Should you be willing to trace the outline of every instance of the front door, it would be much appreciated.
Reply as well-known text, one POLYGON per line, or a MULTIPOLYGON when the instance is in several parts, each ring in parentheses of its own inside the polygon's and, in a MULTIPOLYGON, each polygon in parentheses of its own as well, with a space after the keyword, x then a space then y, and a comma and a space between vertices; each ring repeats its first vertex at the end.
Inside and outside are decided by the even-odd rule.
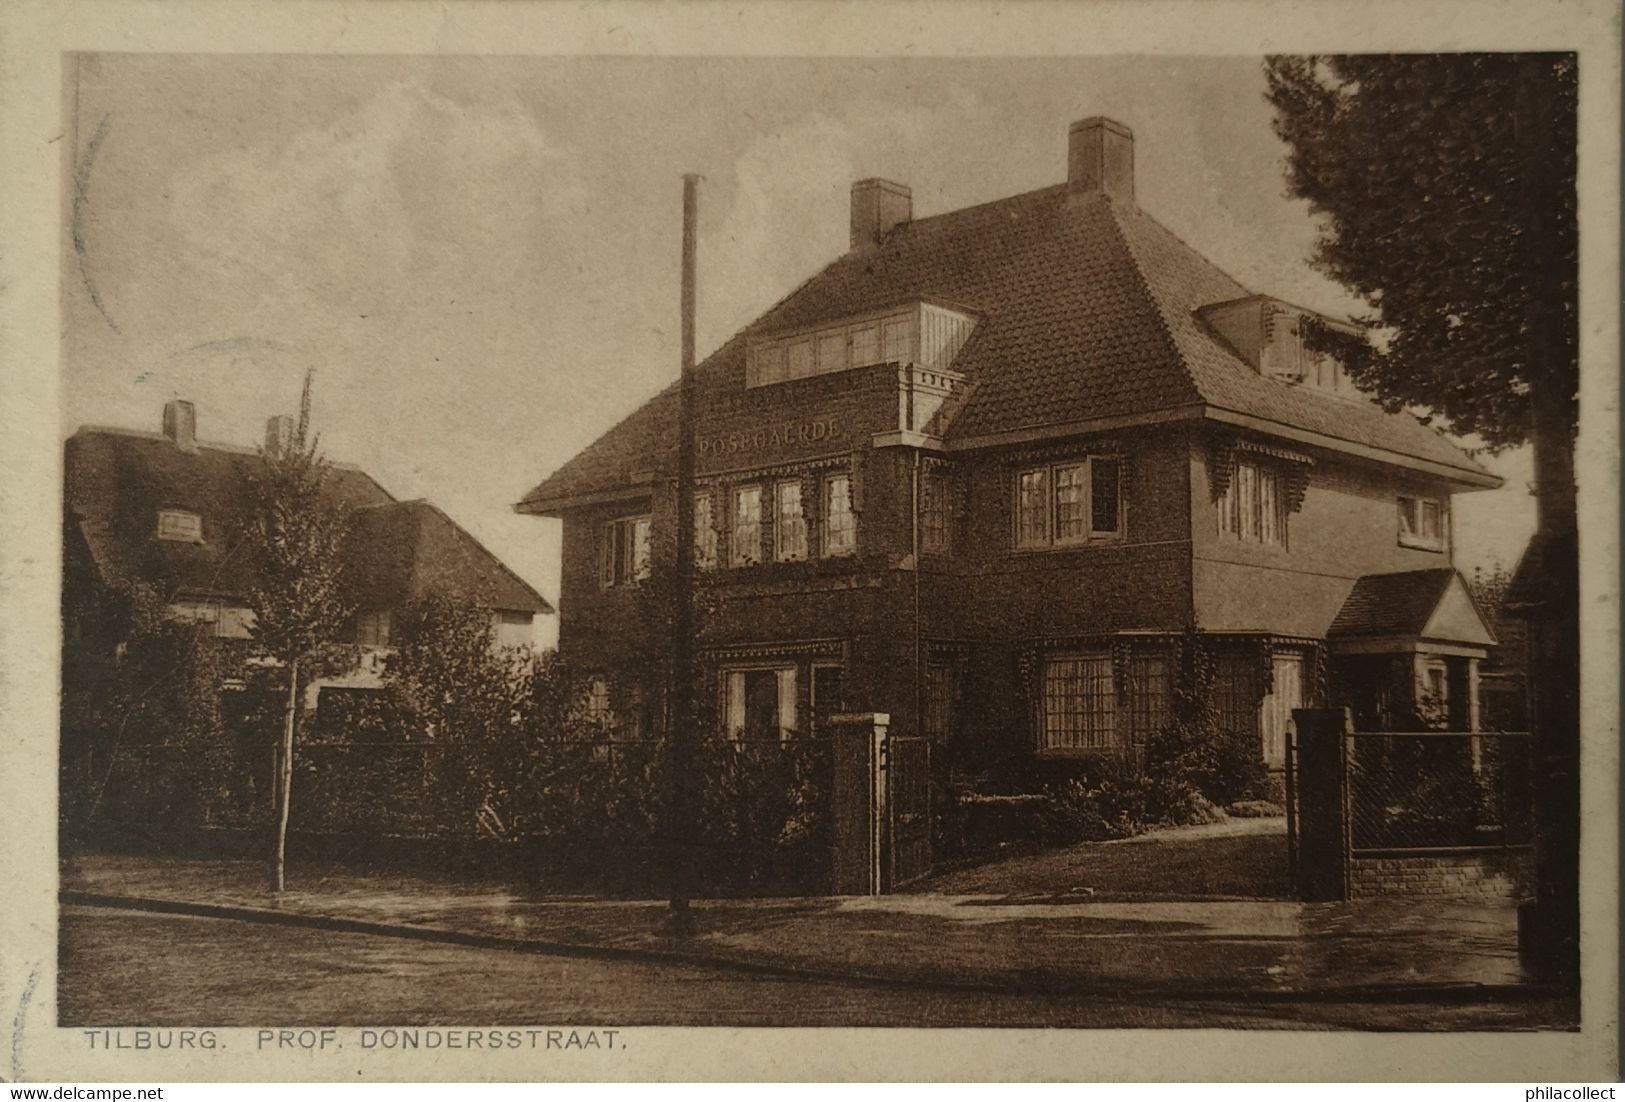
POLYGON ((1292 719, 1292 710, 1304 707, 1304 658, 1300 655, 1275 655, 1272 662, 1272 689, 1264 698, 1261 707, 1260 723, 1263 761, 1268 769, 1277 770, 1284 768, 1288 726, 1292 719))

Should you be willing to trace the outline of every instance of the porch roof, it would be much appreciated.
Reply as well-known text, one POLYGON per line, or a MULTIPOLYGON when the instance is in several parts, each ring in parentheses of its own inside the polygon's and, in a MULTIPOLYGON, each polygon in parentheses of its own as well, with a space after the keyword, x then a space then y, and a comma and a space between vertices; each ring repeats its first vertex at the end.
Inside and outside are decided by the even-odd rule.
POLYGON ((1357 580, 1328 631, 1328 640, 1424 640, 1477 647, 1494 646, 1496 639, 1458 571, 1453 568, 1434 569, 1366 575, 1357 580))

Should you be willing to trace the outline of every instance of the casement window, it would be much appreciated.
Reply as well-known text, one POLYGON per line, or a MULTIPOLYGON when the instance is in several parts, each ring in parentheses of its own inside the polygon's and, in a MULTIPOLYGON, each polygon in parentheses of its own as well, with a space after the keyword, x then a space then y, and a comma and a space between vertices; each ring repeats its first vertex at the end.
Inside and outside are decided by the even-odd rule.
POLYGON ((375 610, 356 613, 355 621, 355 643, 365 646, 390 646, 392 618, 390 610, 375 610))
POLYGON ((1046 465, 1017 472, 1015 538, 1019 549, 1038 549, 1079 545, 1095 541, 1115 540, 1122 537, 1121 461, 1111 457, 1091 457, 1087 459, 1046 465))
POLYGON ((1131 728, 1135 742, 1142 743, 1157 733, 1171 718, 1172 695, 1171 662, 1165 654, 1134 654, 1130 662, 1129 704, 1131 728))
POLYGON ((1399 542, 1402 546, 1430 550, 1444 550, 1446 542, 1446 511, 1444 502, 1436 498, 1401 496, 1398 500, 1399 526, 1399 542))
POLYGON ((775 511, 774 516, 774 530, 775 560, 780 562, 801 561, 807 558, 807 525, 802 506, 801 484, 799 480, 785 480, 774 484, 775 511))
POLYGON ((735 740, 786 739, 793 737, 797 729, 797 677, 794 665, 724 669, 721 678, 721 708, 727 736, 735 740))
POLYGON ((606 677, 593 677, 588 681, 581 707, 581 714, 586 723, 607 735, 614 727, 615 717, 611 706, 609 682, 606 677))
POLYGON ((717 536, 713 513, 713 496, 709 493, 695 494, 693 505, 693 517, 694 535, 693 552, 694 566, 699 569, 711 569, 717 566, 717 536))
POLYGON ((1111 655, 1106 652, 1050 657, 1043 664, 1038 748, 1042 751, 1083 751, 1117 749, 1127 744, 1120 739, 1116 713, 1116 696, 1111 655))
POLYGON ((1220 654, 1214 662, 1213 692, 1219 725, 1225 733, 1252 734, 1257 732, 1259 695, 1256 687, 1257 659, 1251 655, 1220 654))
POLYGON ((1221 536, 1236 538, 1241 542, 1280 547, 1287 547, 1287 511, 1284 477, 1275 467, 1250 459, 1243 458, 1236 461, 1234 473, 1217 503, 1218 530, 1221 536))
POLYGON ((946 476, 937 471, 925 471, 921 477, 921 494, 920 531, 921 547, 924 552, 943 554, 950 550, 950 523, 949 482, 946 476))
POLYGON ((600 585, 606 589, 630 585, 647 579, 650 574, 650 518, 646 516, 622 518, 605 524, 602 530, 600 553, 600 585))
POLYGON ((158 511, 157 522, 157 538, 164 541, 199 543, 203 542, 202 521, 200 514, 182 510, 164 509, 158 511))
POLYGON ((826 557, 838 557, 852 554, 856 549, 856 515, 853 509, 850 476, 845 474, 829 475, 823 480, 822 539, 822 554, 826 557))
POLYGON ((732 512, 732 523, 730 535, 730 563, 735 566, 755 565, 761 561, 762 524, 762 490, 760 486, 738 486, 733 491, 732 512))
POLYGON ((203 599, 184 599, 168 605, 168 614, 171 619, 197 625, 202 628, 204 633, 211 636, 220 636, 223 613, 223 602, 219 600, 203 599))

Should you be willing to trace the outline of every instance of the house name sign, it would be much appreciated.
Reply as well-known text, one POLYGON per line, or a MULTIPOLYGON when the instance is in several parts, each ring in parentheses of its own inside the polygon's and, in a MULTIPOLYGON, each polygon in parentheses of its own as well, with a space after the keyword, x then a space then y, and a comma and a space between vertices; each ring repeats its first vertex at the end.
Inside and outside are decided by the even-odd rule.
POLYGON ((800 421, 791 421, 717 434, 703 434, 698 440, 697 446, 699 458, 717 458, 790 447, 808 446, 838 439, 844 435, 844 427, 838 418, 832 416, 800 421))

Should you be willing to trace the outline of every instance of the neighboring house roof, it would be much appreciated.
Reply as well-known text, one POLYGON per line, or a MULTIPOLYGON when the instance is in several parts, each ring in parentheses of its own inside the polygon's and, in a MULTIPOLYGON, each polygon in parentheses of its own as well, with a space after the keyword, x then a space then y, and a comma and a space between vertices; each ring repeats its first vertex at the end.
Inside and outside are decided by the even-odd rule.
MULTIPOLYGON (((1496 485, 1499 481, 1438 432, 1413 417, 1261 376, 1201 319, 1201 308, 1252 294, 1134 205, 1061 185, 900 225, 875 246, 843 255, 747 327, 697 368, 699 391, 742 387, 748 338, 839 319, 887 303, 925 297, 961 303, 979 317, 976 329, 953 363, 969 380, 967 397, 942 436, 950 449, 1075 432, 1116 419, 1206 415, 1261 430, 1419 465, 1470 484, 1496 485)), ((650 400, 530 492, 518 509, 622 489, 672 451, 676 397, 675 385, 650 400)))
POLYGON ((553 611, 545 599, 435 505, 423 499, 361 507, 352 514, 345 562, 352 572, 354 592, 364 608, 394 608, 435 591, 460 592, 492 608, 510 611, 540 613, 553 611))
POLYGON ((1451 567, 1425 570, 1366 575, 1358 579, 1328 631, 1327 638, 1386 637, 1422 638, 1484 646, 1494 645, 1495 638, 1459 572, 1451 567))
MULTIPOLYGON (((193 451, 182 451, 161 434, 116 429, 80 428, 65 446, 65 505, 68 522, 79 530, 96 571, 110 585, 146 582, 166 594, 245 599, 256 579, 245 536, 250 478, 262 461, 257 451, 202 443, 193 451), (157 513, 165 508, 195 513, 204 518, 201 543, 161 540, 156 537, 157 513)), ((550 613, 547 602, 444 514, 425 502, 398 502, 367 474, 350 465, 332 464, 326 490, 339 505, 352 511, 351 560, 370 567, 356 575, 364 608, 374 592, 416 592, 432 578, 448 578, 497 609, 550 613)))

